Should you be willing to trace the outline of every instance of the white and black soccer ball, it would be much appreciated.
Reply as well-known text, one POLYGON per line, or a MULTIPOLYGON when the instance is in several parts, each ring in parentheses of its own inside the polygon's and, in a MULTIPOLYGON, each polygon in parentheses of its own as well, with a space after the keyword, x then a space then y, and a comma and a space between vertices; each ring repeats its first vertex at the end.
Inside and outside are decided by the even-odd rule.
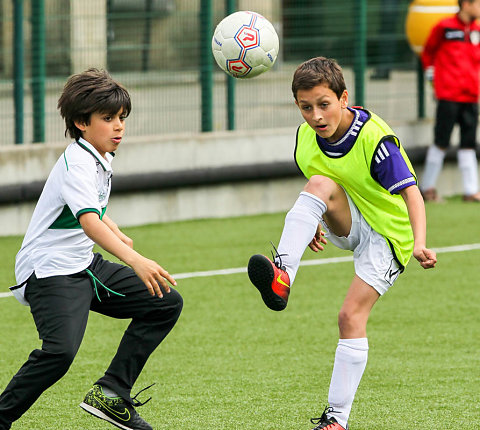
POLYGON ((272 24, 260 14, 249 11, 239 11, 225 17, 216 27, 212 40, 212 51, 215 59, 220 68, 230 75, 236 78, 251 78, 265 72, 271 68, 275 62, 279 51, 279 41, 278 36, 272 24))

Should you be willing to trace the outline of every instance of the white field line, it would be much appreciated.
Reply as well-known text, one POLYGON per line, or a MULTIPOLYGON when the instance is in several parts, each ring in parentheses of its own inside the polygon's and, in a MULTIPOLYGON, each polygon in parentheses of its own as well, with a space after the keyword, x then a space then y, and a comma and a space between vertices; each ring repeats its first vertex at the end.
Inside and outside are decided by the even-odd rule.
MULTIPOLYGON (((181 273, 172 275, 176 280, 203 277, 227 275, 242 273, 246 273, 246 267, 240 267, 236 268, 194 272, 181 273)), ((345 257, 337 257, 301 261, 300 266, 309 266, 331 264, 353 261, 353 256, 349 256, 345 257)), ((438 253, 450 253, 471 251, 480 249, 480 243, 475 243, 469 244, 437 248, 433 249, 438 253)), ((9 297, 14 294, 7 292, 5 293, 0 293, 0 298, 9 297)))

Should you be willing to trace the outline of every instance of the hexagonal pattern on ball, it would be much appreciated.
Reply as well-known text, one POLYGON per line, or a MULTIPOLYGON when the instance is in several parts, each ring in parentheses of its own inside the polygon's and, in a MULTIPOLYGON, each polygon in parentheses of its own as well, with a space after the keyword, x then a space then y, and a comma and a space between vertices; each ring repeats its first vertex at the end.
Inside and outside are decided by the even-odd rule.
POLYGON ((220 68, 228 74, 237 78, 251 78, 265 72, 271 68, 275 62, 279 49, 279 41, 278 36, 272 24, 261 15, 250 11, 240 11, 225 17, 216 27, 212 40, 212 51, 215 59, 220 68))

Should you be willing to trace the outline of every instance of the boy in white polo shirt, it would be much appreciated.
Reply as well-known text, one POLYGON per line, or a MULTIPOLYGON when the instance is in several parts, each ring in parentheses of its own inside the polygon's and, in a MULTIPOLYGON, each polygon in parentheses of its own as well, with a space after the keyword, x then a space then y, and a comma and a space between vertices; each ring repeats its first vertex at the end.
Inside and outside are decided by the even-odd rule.
POLYGON ((57 105, 66 125, 66 132, 75 140, 66 149, 52 169, 35 209, 21 248, 16 257, 15 275, 18 285, 11 289, 21 303, 29 305, 42 343, 42 350, 33 350, 27 361, 13 378, 0 396, 0 430, 9 429, 12 423, 23 415, 42 393, 66 373, 76 354, 83 338, 90 310, 116 318, 130 318, 131 322, 107 371, 93 386, 80 406, 90 413, 123 429, 151 430, 151 426, 139 416, 134 407, 143 404, 131 396, 131 389, 150 355, 175 325, 182 308, 182 297, 167 284, 177 285, 172 276, 155 262, 144 257, 133 250, 133 243, 105 213, 111 188, 113 153, 121 142, 125 128, 125 120, 132 108, 128 92, 105 71, 90 69, 69 78, 57 105), (104 260, 101 254, 92 252, 95 243, 124 262, 130 267, 104 260))

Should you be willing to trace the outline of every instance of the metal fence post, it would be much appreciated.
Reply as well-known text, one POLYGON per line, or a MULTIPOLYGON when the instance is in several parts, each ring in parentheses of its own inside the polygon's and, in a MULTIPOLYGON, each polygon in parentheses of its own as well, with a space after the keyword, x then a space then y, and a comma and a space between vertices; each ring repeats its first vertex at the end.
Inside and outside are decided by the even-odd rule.
POLYGON ((13 46, 14 52, 14 99, 15 121, 15 133, 14 138, 16 144, 22 144, 24 141, 23 127, 24 123, 24 56, 23 33, 23 0, 13 0, 14 5, 14 42, 13 46))
POLYGON ((33 110, 33 142, 45 142, 45 13, 44 0, 32 0, 31 5, 32 41, 31 45, 32 49, 31 59, 32 63, 32 88, 33 110))
POLYGON ((366 40, 367 18, 367 0, 359 0, 357 13, 355 14, 356 20, 355 45, 354 43, 355 54, 354 52, 355 60, 354 64, 355 80, 355 104, 363 107, 365 99, 364 95, 365 93, 365 81, 366 59, 367 52, 366 51, 366 40))
MULTIPOLYGON (((235 130, 235 87, 236 83, 233 77, 228 75, 227 78, 227 122, 228 130, 235 130)), ((236 10, 236 0, 226 0, 226 12, 227 16, 235 12, 236 10)))
POLYGON ((420 57, 418 57, 417 60, 417 115, 418 119, 425 119, 425 80, 424 73, 420 57))
POLYGON ((142 59, 142 71, 147 72, 149 69, 149 61, 151 44, 152 24, 153 0, 145 0, 145 27, 143 36, 142 59))
POLYGON ((213 23, 212 10, 212 0, 201 0, 200 11, 200 55, 201 59, 200 64, 201 96, 201 131, 204 132, 212 131, 213 127, 213 66, 211 49, 212 27, 213 23))

